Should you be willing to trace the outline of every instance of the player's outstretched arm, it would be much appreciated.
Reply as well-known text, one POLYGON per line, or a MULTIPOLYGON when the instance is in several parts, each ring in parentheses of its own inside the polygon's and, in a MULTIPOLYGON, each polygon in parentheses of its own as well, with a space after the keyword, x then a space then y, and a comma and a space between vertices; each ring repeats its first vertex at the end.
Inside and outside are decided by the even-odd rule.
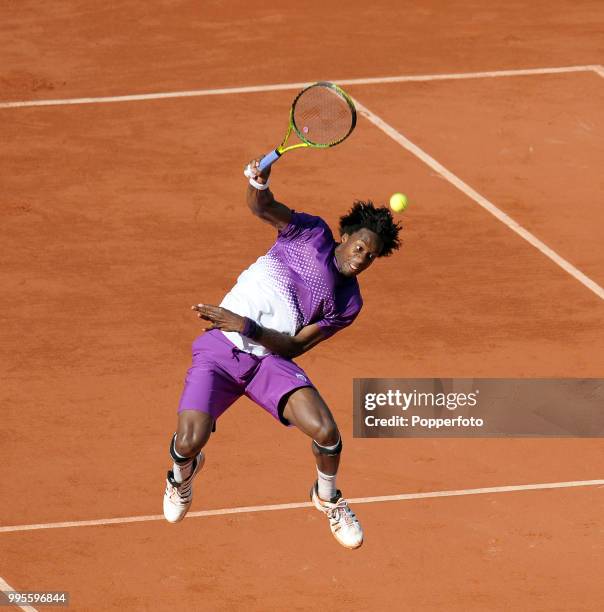
POLYGON ((296 336, 292 336, 263 327, 259 327, 259 333, 253 338, 254 342, 261 344, 274 353, 290 359, 297 357, 308 351, 326 338, 321 328, 316 324, 312 324, 301 329, 296 336))
POLYGON ((255 342, 261 344, 274 353, 290 359, 298 356, 306 352, 326 338, 318 324, 312 324, 302 328, 295 337, 260 326, 241 316, 225 308, 203 304, 198 304, 191 307, 198 313, 198 317, 212 324, 204 330, 217 329, 228 332, 236 332, 249 337, 255 342))
POLYGON ((262 189, 262 186, 267 185, 271 170, 270 166, 261 173, 258 169, 260 158, 250 162, 246 168, 245 173, 247 177, 251 179, 247 189, 246 198, 247 204, 252 213, 264 221, 274 226, 277 230, 281 230, 289 224, 291 217, 291 210, 285 205, 276 201, 272 193, 269 188, 262 189))

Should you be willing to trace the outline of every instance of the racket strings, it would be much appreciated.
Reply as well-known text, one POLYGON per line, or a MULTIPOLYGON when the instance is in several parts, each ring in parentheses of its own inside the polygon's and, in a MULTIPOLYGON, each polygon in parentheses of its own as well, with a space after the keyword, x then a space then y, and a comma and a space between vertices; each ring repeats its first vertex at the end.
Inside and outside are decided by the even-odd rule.
POLYGON ((323 145, 331 145, 339 142, 348 136, 354 125, 354 118, 353 113, 347 101, 335 90, 326 86, 315 86, 304 91, 297 100, 294 109, 294 124, 301 137, 312 144, 323 145))

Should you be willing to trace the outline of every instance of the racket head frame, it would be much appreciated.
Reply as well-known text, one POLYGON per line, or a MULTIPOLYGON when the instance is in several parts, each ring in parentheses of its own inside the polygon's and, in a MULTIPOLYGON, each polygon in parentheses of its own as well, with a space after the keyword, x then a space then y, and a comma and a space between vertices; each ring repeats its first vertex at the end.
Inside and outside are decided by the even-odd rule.
POLYGON ((324 81, 319 81, 308 86, 301 90, 296 96, 290 109, 289 124, 282 142, 276 149, 264 156, 260 162, 259 169, 262 170, 274 163, 284 152, 300 148, 328 148, 337 145, 347 138, 352 132, 356 126, 357 118, 356 108, 352 99, 344 90, 332 82, 324 81), (327 87, 335 91, 347 104, 351 113, 351 125, 347 133, 337 140, 330 143, 316 143, 308 139, 295 123, 295 108, 298 101, 302 95, 310 89, 318 86, 323 87, 327 87), (293 130, 301 142, 296 144, 286 146, 286 143, 290 136, 293 130))
MULTIPOLYGON (((328 148, 339 144, 350 135, 356 126, 357 116, 356 109, 353 100, 344 90, 334 83, 326 81, 319 81, 305 88, 298 93, 293 102, 290 111, 290 127, 283 143, 284 145, 292 130, 294 131, 300 140, 308 146, 315 148, 328 148), (301 96, 309 90, 317 87, 326 87, 331 89, 339 95, 347 104, 351 114, 351 125, 347 133, 338 139, 329 143, 317 143, 308 139, 295 123, 295 111, 296 105, 301 96)), ((293 145, 293 149, 302 145, 293 145)))

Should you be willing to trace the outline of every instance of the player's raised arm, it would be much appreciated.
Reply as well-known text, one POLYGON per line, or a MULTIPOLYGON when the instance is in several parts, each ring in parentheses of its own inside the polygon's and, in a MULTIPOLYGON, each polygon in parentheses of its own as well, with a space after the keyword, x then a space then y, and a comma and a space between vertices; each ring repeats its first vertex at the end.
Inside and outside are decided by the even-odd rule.
POLYGON ((261 172, 258 168, 259 160, 257 159, 249 163, 245 170, 244 174, 248 177, 249 181, 246 197, 247 205, 254 214, 261 219, 274 226, 277 230, 281 230, 289 224, 291 217, 291 210, 285 205, 275 200, 273 195, 268 186, 270 171, 270 166, 261 172))

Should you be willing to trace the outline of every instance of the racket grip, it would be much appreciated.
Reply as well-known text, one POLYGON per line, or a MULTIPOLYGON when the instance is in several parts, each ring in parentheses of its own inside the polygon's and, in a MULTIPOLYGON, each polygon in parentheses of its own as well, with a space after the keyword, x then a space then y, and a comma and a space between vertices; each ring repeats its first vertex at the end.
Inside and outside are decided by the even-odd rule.
POLYGON ((259 164, 259 171, 262 171, 273 164, 281 155, 277 150, 273 150, 273 151, 269 153, 263 157, 259 164))

